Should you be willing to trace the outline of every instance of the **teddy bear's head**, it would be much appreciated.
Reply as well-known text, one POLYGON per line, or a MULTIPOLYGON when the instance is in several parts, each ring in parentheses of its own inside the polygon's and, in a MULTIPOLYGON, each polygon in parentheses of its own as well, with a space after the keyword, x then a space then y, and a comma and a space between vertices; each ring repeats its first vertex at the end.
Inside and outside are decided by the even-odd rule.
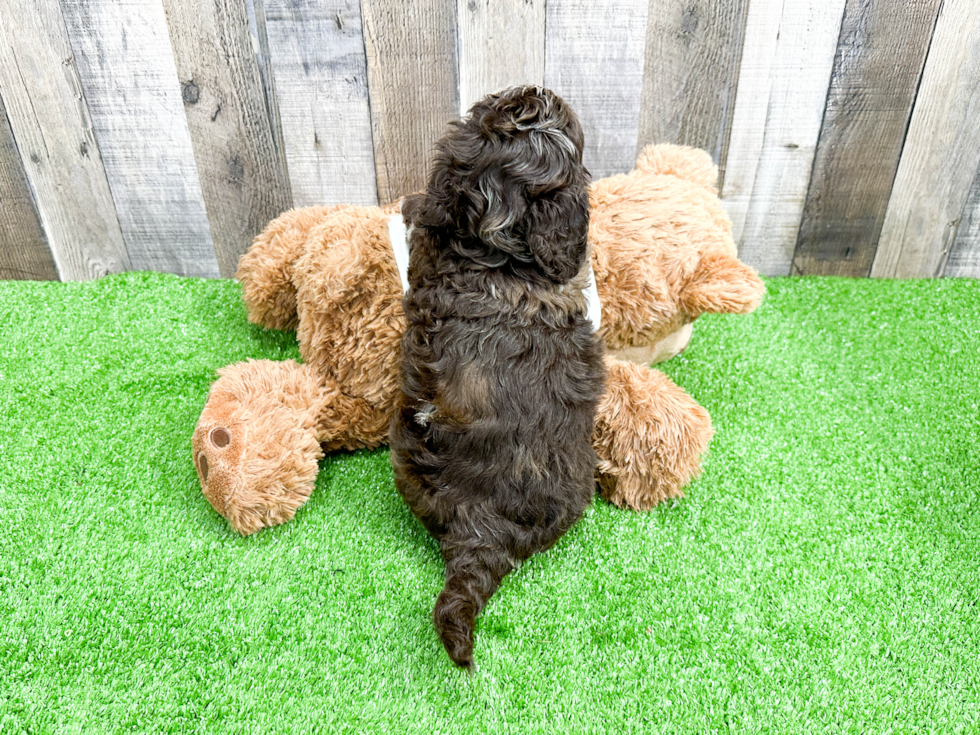
POLYGON ((589 238, 593 248, 593 265, 602 308, 601 334, 612 353, 628 361, 649 364, 666 360, 686 348, 691 336, 693 322, 703 313, 748 313, 760 304, 766 290, 756 271, 739 261, 731 232, 731 223, 717 196, 717 170, 706 151, 675 145, 650 145, 642 150, 633 171, 599 180, 592 185, 589 238))

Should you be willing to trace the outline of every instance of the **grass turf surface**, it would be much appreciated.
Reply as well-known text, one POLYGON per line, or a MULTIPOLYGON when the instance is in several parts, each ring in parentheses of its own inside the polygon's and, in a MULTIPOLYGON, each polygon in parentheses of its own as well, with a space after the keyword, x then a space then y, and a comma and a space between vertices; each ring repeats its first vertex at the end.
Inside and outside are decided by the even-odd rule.
POLYGON ((0 732, 287 732, 348 730, 442 732, 975 732, 980 726, 980 574, 978 568, 980 461, 980 282, 773 279, 766 304, 748 317, 704 317, 688 352, 661 367, 711 412, 717 433, 689 497, 642 515, 617 509, 599 500, 556 547, 509 576, 479 620, 474 677, 454 670, 435 637, 429 616, 444 570, 436 547, 395 493, 386 450, 332 455, 323 461, 316 494, 292 523, 243 539, 234 534, 201 496, 190 455, 189 439, 217 367, 250 357, 296 357, 294 337, 247 326, 235 283, 129 273, 86 284, 0 283, 0 732))

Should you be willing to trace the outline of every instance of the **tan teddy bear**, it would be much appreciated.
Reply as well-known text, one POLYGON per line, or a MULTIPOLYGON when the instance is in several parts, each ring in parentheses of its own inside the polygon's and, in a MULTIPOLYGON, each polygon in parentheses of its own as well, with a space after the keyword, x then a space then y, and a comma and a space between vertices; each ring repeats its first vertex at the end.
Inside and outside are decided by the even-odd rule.
MULTIPOLYGON (((250 321, 274 330, 296 329, 303 363, 262 360, 232 365, 220 371, 193 436, 193 453, 203 491, 212 506, 243 535, 290 520, 311 494, 323 452, 383 445, 398 389, 398 348, 405 325, 402 285, 389 237, 389 219, 400 208, 397 203, 384 207, 312 207, 289 211, 270 223, 241 260, 236 278, 241 282, 250 321)), ((703 313, 748 313, 760 303, 765 289, 756 272, 738 260, 729 222, 716 195, 717 171, 705 151, 660 144, 643 149, 632 172, 597 180, 590 189, 590 255, 601 307, 600 335, 609 349, 607 389, 597 409, 593 443, 599 459, 597 479, 604 497, 617 505, 646 510, 675 495, 700 471, 700 458, 712 434, 708 413, 665 375, 646 366, 673 356, 687 347, 693 321, 703 313)))

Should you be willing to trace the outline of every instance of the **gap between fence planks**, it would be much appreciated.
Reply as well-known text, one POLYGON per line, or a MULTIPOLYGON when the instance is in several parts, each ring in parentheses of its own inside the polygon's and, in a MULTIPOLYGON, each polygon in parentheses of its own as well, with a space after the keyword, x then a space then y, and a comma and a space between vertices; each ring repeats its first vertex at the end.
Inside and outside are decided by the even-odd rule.
POLYGON ((793 263, 793 273, 866 277, 870 272, 917 90, 941 0, 913 0, 887 5, 867 0, 847 0, 829 93, 793 263))
POLYGON ((748 9, 748 0, 650 0, 648 15, 637 152, 647 143, 672 143, 691 146, 707 150, 719 166, 719 180, 723 181, 748 9))
POLYGON ((470 106, 488 94, 498 92, 511 86, 527 84, 544 85, 545 43, 545 0, 457 0, 457 14, 459 19, 460 115, 464 114, 470 106))
POLYGON ((367 71, 359 0, 329 0, 315 5, 301 0, 265 0, 266 26, 294 206, 342 204, 368 205, 377 203, 377 189, 367 86, 367 71))
POLYGON ((733 237, 737 245, 741 242, 747 209, 752 196, 755 177, 765 137, 769 98, 771 94, 773 75, 772 68, 782 14, 783 0, 752 0, 747 17, 740 68, 735 98, 726 167, 725 181, 720 189, 724 205, 732 220, 733 237))
POLYGON ((63 12, 127 251, 133 269, 169 272, 187 276, 216 277, 218 271, 173 60, 163 7, 152 0, 62 0, 63 12))
POLYGON ((2 99, 0 99, 0 206, 0 279, 35 280, 58 280, 58 274, 44 235, 23 166, 10 127, 2 99))
POLYGON ((277 158, 277 164, 287 173, 285 183, 287 187, 285 197, 289 202, 293 200, 284 144, 278 98, 272 67, 271 53, 268 38, 265 5, 264 0, 244 0, 261 79, 265 103, 277 158))
POLYGON ((291 206, 287 177, 275 144, 245 7, 243 0, 163 0, 186 114, 220 274, 227 277, 234 274, 240 256, 269 221, 291 206))
POLYGON ((970 192, 963 210, 955 239, 943 275, 951 277, 980 277, 980 168, 973 181, 970 192))
POLYGON ((417 12, 410 22, 406 21, 403 4, 395 0, 362 0, 361 5, 368 72, 370 103, 379 201, 384 204, 423 188, 433 145, 445 132, 447 123, 459 115, 456 3, 443 0, 417 0, 412 6, 417 12))
POLYGON ((0 85, 10 125, 28 179, 35 194, 38 213, 61 280, 87 280, 131 268, 66 31, 63 16, 56 0, 0 0, 0 85))
POLYGON ((636 158, 644 61, 648 0, 611 0, 602 4, 589 0, 549 0, 547 4, 546 33, 545 84, 568 102, 577 113, 585 133, 585 164, 594 179, 631 170, 636 158))
POLYGON ((980 160, 980 53, 980 4, 970 0, 946 0, 940 11, 882 229, 871 273, 871 277, 937 277, 943 273, 980 160))

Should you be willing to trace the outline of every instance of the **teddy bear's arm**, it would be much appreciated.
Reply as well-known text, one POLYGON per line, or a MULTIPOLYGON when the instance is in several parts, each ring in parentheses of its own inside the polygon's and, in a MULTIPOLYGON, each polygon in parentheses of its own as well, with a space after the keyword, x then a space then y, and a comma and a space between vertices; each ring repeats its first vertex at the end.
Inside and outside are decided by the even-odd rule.
POLYGON ((694 316, 704 313, 748 313, 754 310, 761 302, 765 293, 765 287, 756 271, 726 252, 714 252, 703 256, 694 272, 683 288, 679 296, 680 306, 685 313, 694 316))

